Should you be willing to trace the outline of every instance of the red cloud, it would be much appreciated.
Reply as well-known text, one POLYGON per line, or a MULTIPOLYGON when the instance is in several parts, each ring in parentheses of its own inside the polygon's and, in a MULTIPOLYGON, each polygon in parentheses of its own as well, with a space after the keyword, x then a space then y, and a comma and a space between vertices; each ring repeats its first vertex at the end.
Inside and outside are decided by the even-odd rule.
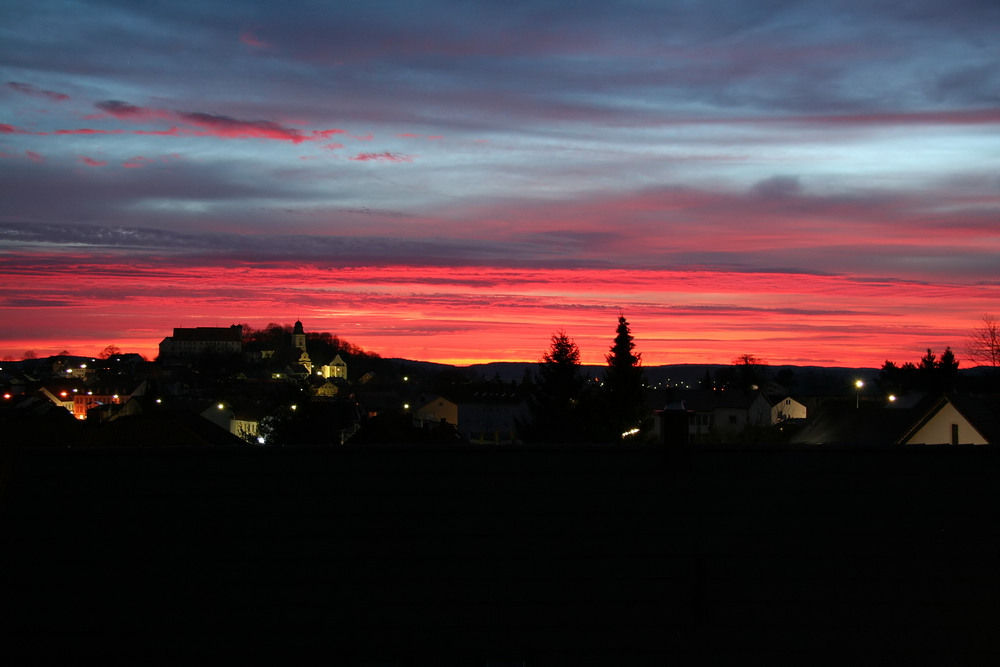
POLYGON ((233 118, 228 116, 198 112, 187 112, 177 114, 181 119, 189 124, 206 129, 211 135, 229 138, 263 138, 290 141, 297 144, 307 140, 298 129, 285 127, 275 122, 259 120, 250 121, 233 118))
POLYGON ((30 84, 15 82, 8 82, 7 85, 10 88, 23 94, 59 102, 70 99, 68 95, 52 91, 40 89, 30 84))
POLYGON ((245 30, 240 33, 240 40, 243 44, 257 48, 270 48, 271 44, 260 39, 250 30, 245 30))
POLYGON ((79 161, 88 166, 97 167, 104 166, 108 164, 106 161, 100 161, 92 158, 88 156, 80 156, 79 161))
POLYGON ((119 100, 109 100, 96 103, 95 106, 103 112, 116 118, 135 121, 157 120, 169 118, 174 114, 167 111, 136 106, 119 100))
POLYGON ((86 128, 82 128, 78 129, 69 129, 57 130, 53 133, 56 135, 73 135, 102 134, 120 134, 124 133, 124 130, 102 130, 86 128))
POLYGON ((26 134, 37 135, 46 134, 31 131, 5 123, 0 123, 0 134, 26 134))
POLYGON ((25 153, 28 159, 39 163, 44 161, 44 157, 34 151, 26 150, 25 153))
POLYGON ((361 153, 350 158, 351 160, 360 161, 378 161, 395 162, 399 163, 404 162, 412 162, 412 157, 386 151, 379 153, 361 153))
POLYGON ((329 150, 333 150, 337 149, 344 148, 344 144, 334 142, 323 145, 325 146, 322 147, 329 150))
POLYGON ((332 136, 338 134, 346 134, 346 130, 338 129, 329 129, 327 130, 313 130, 311 134, 313 140, 321 140, 328 139, 332 136))
POLYGON ((142 135, 165 136, 180 136, 186 134, 192 134, 192 132, 185 132, 181 130, 176 125, 167 130, 153 131, 147 131, 139 130, 133 131, 133 134, 142 135))
POLYGON ((314 131, 308 136, 298 129, 267 120, 246 120, 224 115, 201 112, 181 112, 136 106, 129 103, 115 100, 96 103, 97 108, 109 115, 119 119, 137 122, 156 120, 171 120, 198 129, 194 130, 175 126, 163 131, 136 131, 137 134, 212 136, 227 138, 257 138, 289 141, 296 144, 306 141, 314 141, 328 139, 331 135, 345 133, 344 130, 334 129, 314 131))

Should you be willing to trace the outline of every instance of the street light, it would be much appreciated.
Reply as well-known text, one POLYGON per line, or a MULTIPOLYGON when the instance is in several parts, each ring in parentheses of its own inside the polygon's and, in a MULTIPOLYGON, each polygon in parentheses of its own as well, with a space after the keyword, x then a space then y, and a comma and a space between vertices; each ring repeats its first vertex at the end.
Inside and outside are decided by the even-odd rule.
POLYGON ((858 380, 855 382, 856 392, 856 409, 859 408, 860 395, 860 391, 864 384, 863 380, 858 380))

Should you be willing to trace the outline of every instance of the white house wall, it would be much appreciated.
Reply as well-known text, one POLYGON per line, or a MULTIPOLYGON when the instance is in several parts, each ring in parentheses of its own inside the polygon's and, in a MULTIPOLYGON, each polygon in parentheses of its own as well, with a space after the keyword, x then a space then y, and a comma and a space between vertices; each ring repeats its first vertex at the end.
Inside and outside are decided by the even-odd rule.
POLYGON ((911 437, 907 440, 905 444, 952 444, 952 425, 958 425, 958 444, 988 444, 985 439, 958 411, 949 401, 923 426, 911 437))

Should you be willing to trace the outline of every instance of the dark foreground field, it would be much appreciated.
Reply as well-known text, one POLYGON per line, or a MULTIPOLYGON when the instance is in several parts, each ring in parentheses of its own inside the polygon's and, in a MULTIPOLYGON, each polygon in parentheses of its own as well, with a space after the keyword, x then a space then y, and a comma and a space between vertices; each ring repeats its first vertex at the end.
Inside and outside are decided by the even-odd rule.
POLYGON ((173 663, 256 661, 372 665, 439 664, 498 665, 603 664, 614 665, 759 661, 966 664, 1000 660, 1000 449, 984 448, 702 450, 687 454, 617 448, 449 449, 445 448, 9 450, 0 517, 4 663, 78 663, 89 657, 141 663, 160 658, 173 663))

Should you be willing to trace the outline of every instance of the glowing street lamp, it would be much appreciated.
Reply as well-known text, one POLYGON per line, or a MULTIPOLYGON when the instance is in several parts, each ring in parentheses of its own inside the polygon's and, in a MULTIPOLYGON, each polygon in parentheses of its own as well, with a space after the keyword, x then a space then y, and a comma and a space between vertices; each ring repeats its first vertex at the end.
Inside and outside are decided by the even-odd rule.
POLYGON ((856 392, 856 409, 859 408, 860 394, 860 389, 864 386, 864 382, 860 379, 855 382, 856 392))

